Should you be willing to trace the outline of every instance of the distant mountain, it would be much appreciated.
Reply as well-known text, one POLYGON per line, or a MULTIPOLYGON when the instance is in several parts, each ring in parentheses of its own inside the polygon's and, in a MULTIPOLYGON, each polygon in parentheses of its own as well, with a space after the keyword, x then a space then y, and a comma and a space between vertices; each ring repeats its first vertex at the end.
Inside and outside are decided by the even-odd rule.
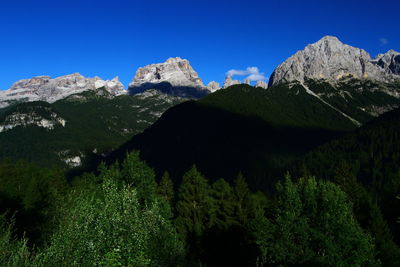
POLYGON ((399 72, 400 64, 399 52, 391 51, 383 55, 379 55, 376 59, 372 60, 370 56, 365 50, 344 44, 337 38, 332 36, 326 36, 314 44, 308 45, 304 50, 299 51, 277 67, 271 76, 269 83, 270 86, 278 84, 296 81, 303 83, 307 80, 313 79, 316 80, 323 80, 332 83, 339 81, 345 78, 368 79, 373 81, 391 83, 400 80, 399 72))
POLYGON ((116 148, 136 134, 141 132, 159 118, 164 111, 174 105, 183 102, 183 99, 166 95, 154 90, 150 90, 133 96, 123 94, 116 97, 106 86, 95 90, 87 90, 78 94, 74 94, 53 103, 48 103, 43 101, 27 102, 12 105, 0 110, 0 158, 24 159, 47 166, 53 164, 68 167, 77 167, 95 157, 106 154, 116 148))
POLYGON ((399 73, 400 63, 399 53, 392 50, 383 55, 379 55, 374 59, 364 50, 344 44, 335 37, 327 36, 317 42, 309 45, 304 50, 299 51, 276 68, 269 81, 269 86, 284 85, 291 87, 295 84, 301 86, 311 95, 353 121, 356 125, 360 125, 381 114, 400 106, 400 77, 399 73))
POLYGON ((242 83, 241 81, 237 80, 233 80, 231 76, 226 76, 225 80, 224 81, 223 88, 227 88, 233 85, 237 85, 242 83))
POLYGON ((397 74, 395 75, 400 75, 400 53, 393 50, 389 50, 387 53, 383 54, 379 54, 372 62, 376 64, 382 68, 388 73, 397 74))
POLYGON ((86 91, 95 91, 100 88, 104 88, 111 96, 126 94, 124 87, 117 77, 109 81, 105 81, 98 77, 90 78, 86 78, 78 73, 62 76, 53 79, 49 76, 40 76, 22 80, 15 82, 9 90, 0 91, 0 107, 4 107, 14 103, 37 101, 43 101, 51 103, 69 96, 70 95, 80 93, 86 91))
POLYGON ((191 66, 188 60, 177 57, 175 58, 170 58, 163 63, 152 64, 138 69, 135 76, 129 86, 129 90, 131 94, 141 93, 142 92, 149 89, 155 89, 170 95, 188 98, 197 98, 205 96, 210 92, 199 77, 197 73, 191 66))
POLYGON ((207 88, 210 92, 214 92, 220 89, 221 89, 220 85, 219 83, 215 81, 212 81, 208 83, 207 88))

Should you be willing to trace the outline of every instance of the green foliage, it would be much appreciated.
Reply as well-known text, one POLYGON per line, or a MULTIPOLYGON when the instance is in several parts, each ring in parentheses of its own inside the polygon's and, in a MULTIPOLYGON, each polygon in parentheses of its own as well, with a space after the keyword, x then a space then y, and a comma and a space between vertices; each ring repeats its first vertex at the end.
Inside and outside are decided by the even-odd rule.
POLYGON ((0 158, 22 159, 37 163, 42 166, 56 165, 68 168, 64 160, 70 157, 81 156, 88 166, 103 153, 107 153, 117 148, 136 134, 141 132, 157 120, 160 114, 170 107, 184 101, 180 98, 163 95, 159 93, 150 94, 146 97, 140 96, 123 95, 111 98, 107 94, 99 95, 92 91, 88 91, 80 94, 70 96, 51 104, 41 101, 15 104, 0 110, 0 123, 5 123, 7 115, 16 114, 30 114, 34 113, 44 118, 52 120, 51 114, 55 113, 66 121, 65 127, 58 125, 52 130, 30 125, 24 127, 20 126, 4 132, 0 133, 0 158))
POLYGON ((29 266, 32 260, 32 256, 30 251, 27 245, 27 240, 25 239, 20 240, 15 237, 13 231, 13 224, 7 223, 4 215, 0 215, 0 266, 18 267, 29 266))
POLYGON ((211 206, 210 189, 206 179, 198 172, 194 165, 183 177, 182 183, 178 192, 178 200, 176 204, 177 217, 176 221, 178 229, 182 234, 189 235, 200 236, 210 223, 210 210, 211 206))
POLYGON ((168 203, 173 204, 173 203, 175 196, 174 188, 173 183, 168 172, 164 172, 164 173, 159 183, 158 188, 158 194, 162 196, 168 203))
POLYGON ((336 111, 305 91, 307 90, 300 84, 291 85, 283 84, 271 87, 266 90, 262 88, 257 88, 247 85, 235 85, 223 90, 220 90, 200 100, 201 103, 221 108, 228 111, 247 116, 257 116, 272 124, 281 126, 322 128, 334 130, 345 130, 354 129, 355 125, 336 111))
POLYGON ((51 230, 57 222, 56 209, 67 189, 67 183, 62 171, 54 168, 50 169, 42 168, 34 164, 21 161, 16 162, 4 161, 0 163, 0 213, 8 212, 9 215, 14 216, 17 232, 20 236, 25 234, 28 239, 37 245, 41 245, 51 234, 51 230))
MULTIPOLYGON (((126 155, 125 151, 138 146, 128 144, 124 147, 122 164, 100 165, 97 174, 86 174, 72 181, 72 187, 68 188, 60 171, 39 168, 31 164, 5 162, 0 164, 0 214, 8 209, 10 217, 16 211, 14 229, 3 222, 0 226, 0 264, 8 266, 145 266, 204 265, 208 266, 299 265, 324 266, 399 265, 398 236, 392 237, 398 227, 392 225, 399 215, 396 196, 400 193, 399 111, 390 112, 341 139, 322 146, 307 155, 295 169, 305 177, 311 174, 333 181, 337 184, 313 178, 303 178, 294 183, 289 177, 277 185, 277 193, 269 200, 262 192, 253 193, 250 189, 270 189, 281 168, 333 135, 334 130, 350 130, 353 126, 305 92, 303 87, 282 85, 268 90, 239 86, 219 91, 197 102, 189 102, 171 109, 144 134, 133 139, 142 145, 141 156, 154 166, 159 178, 164 170, 171 171, 172 177, 179 178, 182 170, 196 162, 209 181, 194 167, 184 174, 176 195, 169 173, 165 172, 158 185, 155 181, 156 173, 134 152, 126 155), (29 225, 20 225, 26 218, 30 218, 29 225), (240 175, 233 179, 241 169, 248 179, 240 175), (227 177, 233 186, 218 177, 227 177), (280 99, 285 99, 287 106, 283 107, 280 99), (31 242, 35 249, 28 249, 31 242)), ((49 109, 63 115, 72 126, 64 134, 76 134, 80 143, 61 135, 59 143, 49 142, 50 149, 59 149, 62 142, 71 147, 73 154, 85 147, 92 149, 97 144, 108 144, 98 149, 103 152, 129 138, 129 134, 116 138, 113 132, 130 126, 124 124, 122 117, 108 120, 111 110, 121 112, 135 103, 127 96, 112 100, 89 94, 45 106, 39 103, 18 106, 19 112, 35 110, 45 117, 49 109), (106 122, 89 123, 81 129, 76 128, 88 115, 106 122), (83 105, 87 113, 75 121, 66 116, 79 117, 78 112, 83 105), (98 106, 111 104, 116 106, 105 111, 98 106)), ((51 133, 35 127, 15 130, 8 137, 26 138, 16 132, 26 130, 35 138, 45 138, 51 133)), ((357 101, 361 106, 375 103, 377 95, 364 94, 357 101)), ((360 120, 370 120, 363 112, 346 108, 360 120)), ((334 105, 341 108, 343 104, 341 99, 332 98, 334 105)), ((325 89, 329 94, 331 89, 315 83, 313 88, 325 89)), ((9 146, 0 147, 8 154, 9 146)), ((0 112, 14 112, 11 107, 0 112)))
MULTIPOLYGON (((48 266, 91 266, 95 265, 116 266, 142 266, 146 265, 157 266, 169 266, 179 264, 183 256, 183 245, 169 219, 162 216, 164 212, 160 209, 164 207, 155 199, 144 206, 140 204, 141 199, 139 186, 123 183, 118 179, 119 175, 115 175, 116 169, 109 172, 100 174, 102 182, 96 191, 89 193, 85 190, 71 193, 68 208, 63 216, 63 220, 58 229, 52 238, 50 246, 38 255, 38 263, 48 266)), ((136 162, 132 163, 126 161, 124 165, 131 169, 127 171, 132 177, 136 177, 134 171, 131 167, 137 165, 137 159, 134 155, 128 157, 127 161, 132 160, 136 162)))
POLYGON ((139 200, 150 204, 152 200, 154 200, 157 190, 157 185, 155 179, 155 173, 145 162, 140 160, 139 152, 133 152, 128 154, 127 154, 126 158, 122 165, 122 176, 126 183, 132 186, 136 187, 137 192, 139 200))
POLYGON ((286 166, 312 149, 354 128, 353 123, 313 96, 305 92, 304 88, 298 88, 301 92, 296 96, 297 88, 290 88, 282 87, 269 90, 243 85, 239 85, 220 90, 197 101, 188 101, 167 110, 160 119, 142 133, 135 136, 108 157, 122 159, 127 151, 139 150, 142 158, 156 171, 157 177, 161 177, 164 171, 168 171, 176 184, 180 182, 179 178, 194 164, 212 183, 222 177, 232 184, 238 173, 241 172, 245 175, 252 190, 272 191, 277 179, 282 174, 282 169, 286 170, 286 166))
POLYGON ((371 114, 377 113, 376 107, 385 107, 390 106, 394 107, 399 105, 399 99, 385 92, 385 91, 389 89, 393 91, 400 87, 394 83, 390 84, 375 82, 367 79, 363 80, 355 79, 343 79, 333 86, 325 81, 310 80, 306 81, 307 86, 314 92, 316 93, 324 100, 341 111, 355 119, 361 123, 365 123, 374 118, 371 114))
POLYGON ((336 172, 335 181, 348 196, 353 205, 353 212, 357 220, 363 228, 367 230, 373 238, 378 254, 377 256, 385 266, 396 266, 400 265, 400 250, 393 240, 391 232, 386 222, 383 217, 379 207, 365 188, 358 182, 356 177, 351 170, 351 166, 346 162, 341 162, 337 168, 336 172))
POLYGON ((232 188, 224 179, 220 179, 212 184, 211 191, 212 206, 211 211, 210 226, 212 227, 214 226, 221 230, 227 230, 231 226, 237 222, 235 215, 235 196, 232 188))
POLYGON ((235 189, 223 179, 219 179, 210 186, 207 181, 197 170, 194 165, 183 177, 183 181, 179 189, 176 207, 176 223, 177 227, 187 240, 188 248, 187 260, 189 265, 226 266, 230 266, 234 265, 245 266, 255 264, 256 254, 256 248, 254 240, 251 235, 250 226, 250 222, 258 215, 262 216, 265 206, 265 197, 262 193, 252 194, 243 176, 239 176, 235 189))
POLYGON ((239 174, 235 181, 235 188, 234 188, 236 199, 236 213, 240 223, 244 224, 248 223, 248 214, 251 194, 250 190, 246 181, 241 173, 239 173, 239 174))
POLYGON ((300 179, 296 184, 287 176, 285 181, 277 185, 277 200, 273 215, 269 220, 265 219, 258 225, 264 225, 256 233, 261 250, 265 263, 276 265, 301 265, 299 264, 330 266, 359 266, 365 264, 378 264, 374 259, 374 247, 370 236, 364 232, 353 217, 351 206, 347 199, 346 194, 341 191, 339 187, 329 182, 317 181, 313 178, 300 179))
POLYGON ((336 181, 349 196, 354 205, 354 213, 359 222, 373 237, 382 263, 386 265, 397 265, 400 255, 398 246, 400 238, 400 231, 397 222, 399 200, 395 198, 400 190, 400 113, 398 109, 385 114, 365 125, 356 131, 337 140, 328 143, 308 153, 297 165, 297 170, 302 166, 306 166, 309 172, 319 177, 336 181))

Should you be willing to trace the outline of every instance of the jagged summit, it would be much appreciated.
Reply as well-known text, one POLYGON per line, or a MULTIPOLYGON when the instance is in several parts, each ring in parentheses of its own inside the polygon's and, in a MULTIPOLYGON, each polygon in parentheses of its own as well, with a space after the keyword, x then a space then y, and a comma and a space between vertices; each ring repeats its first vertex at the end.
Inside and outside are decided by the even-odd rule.
POLYGON ((223 86, 223 88, 226 88, 233 85, 239 84, 243 83, 241 81, 237 80, 233 80, 231 76, 227 75, 229 76, 226 76, 223 86))
POLYGON ((96 90, 103 88, 108 91, 112 95, 119 95, 125 93, 124 87, 117 76, 111 80, 104 80, 98 77, 91 78, 87 78, 78 73, 74 73, 67 75, 61 76, 53 79, 49 76, 38 76, 28 79, 19 80, 12 85, 9 90, 0 91, 0 107, 4 107, 15 101, 19 102, 44 101, 51 103, 64 98, 70 95, 90 90, 96 90))
POLYGON ((268 83, 267 83, 264 81, 260 81, 262 80, 258 81, 257 82, 255 86, 256 87, 260 87, 266 89, 268 88, 268 83))
MULTIPOLYGON (((352 77, 362 79, 366 78, 377 81, 386 82, 390 82, 400 78, 397 76, 398 72, 399 61, 392 62, 390 68, 387 60, 380 58, 382 62, 378 64, 376 59, 372 60, 370 56, 365 50, 347 45, 341 42, 337 37, 331 36, 326 36, 315 43, 307 45, 304 50, 299 51, 277 67, 271 76, 269 86, 294 81, 298 81, 302 83, 307 79, 322 79, 330 82, 334 82, 345 77, 352 77)), ((391 58, 396 58, 396 53, 389 52, 384 55, 391 58)))
POLYGON ((198 97, 203 96, 209 92, 196 72, 191 66, 188 60, 178 57, 168 59, 163 63, 152 64, 139 68, 136 72, 136 74, 129 86, 130 92, 134 94, 142 92, 149 89, 156 89, 164 93, 184 97, 198 97))
POLYGON ((173 57, 171 57, 167 59, 165 63, 170 63, 184 61, 188 61, 179 57, 175 57, 175 58, 173 57))
POLYGON ((339 43, 343 44, 336 36, 328 35, 326 35, 316 42, 316 44, 319 43, 339 43))
POLYGON ((212 81, 208 83, 207 88, 210 92, 214 92, 220 89, 221 89, 220 85, 219 83, 215 81, 212 81))
POLYGON ((374 60, 372 62, 376 64, 382 68, 388 73, 392 73, 396 75, 400 75, 400 53, 394 50, 390 50, 384 54, 380 54, 376 56, 374 60))

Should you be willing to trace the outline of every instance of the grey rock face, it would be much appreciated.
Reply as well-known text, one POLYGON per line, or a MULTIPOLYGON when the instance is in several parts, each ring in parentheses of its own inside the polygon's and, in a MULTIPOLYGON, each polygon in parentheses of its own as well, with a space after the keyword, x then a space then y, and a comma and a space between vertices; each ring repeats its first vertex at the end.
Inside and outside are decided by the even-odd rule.
POLYGON ((125 93, 124 87, 117 77, 111 80, 103 80, 98 77, 90 78, 86 78, 78 73, 62 76, 53 79, 49 76, 39 76, 29 79, 20 80, 13 84, 11 88, 4 91, 0 91, 0 107, 4 107, 15 101, 23 101, 27 102, 34 101, 45 101, 51 103, 64 98, 70 95, 90 90, 98 90, 99 88, 103 88, 108 91, 111 95, 119 95, 125 93))
POLYGON ((257 81, 257 82, 255 86, 256 87, 260 87, 266 89, 268 88, 268 84, 264 81, 257 81))
POLYGON ((210 92, 214 92, 220 89, 221 89, 220 84, 218 82, 212 81, 208 83, 207 88, 210 92))
POLYGON ((57 114, 51 110, 47 109, 47 113, 49 113, 45 117, 33 110, 28 113, 24 113, 16 112, 7 115, 1 123, 0 121, 0 133, 6 131, 10 130, 16 127, 20 126, 24 127, 30 125, 34 125, 45 128, 49 130, 53 130, 57 124, 65 128, 66 121, 57 114))
POLYGON ((334 82, 343 78, 350 77, 362 79, 368 79, 383 82, 392 82, 400 78, 398 75, 399 59, 392 53, 390 56, 386 54, 378 60, 372 60, 369 54, 364 50, 344 44, 335 37, 331 36, 326 36, 317 42, 306 46, 304 50, 298 52, 277 67, 271 76, 269 85, 274 85, 294 81, 298 81, 302 83, 307 79, 325 80, 329 82, 334 82))
POLYGON ((144 92, 145 90, 152 89, 160 90, 161 92, 177 96, 186 97, 197 97, 205 95, 209 92, 198 75, 191 66, 188 60, 177 57, 175 58, 170 58, 163 63, 152 64, 138 69, 134 78, 129 85, 130 92, 134 94, 144 92))
POLYGON ((226 88, 233 85, 240 84, 241 84, 241 81, 237 80, 231 80, 233 79, 229 76, 228 75, 225 79, 223 86, 223 88, 226 88))
POLYGON ((393 50, 389 50, 387 53, 383 54, 379 54, 372 62, 376 64, 382 68, 388 73, 397 74, 395 75, 400 75, 400 53, 393 50))

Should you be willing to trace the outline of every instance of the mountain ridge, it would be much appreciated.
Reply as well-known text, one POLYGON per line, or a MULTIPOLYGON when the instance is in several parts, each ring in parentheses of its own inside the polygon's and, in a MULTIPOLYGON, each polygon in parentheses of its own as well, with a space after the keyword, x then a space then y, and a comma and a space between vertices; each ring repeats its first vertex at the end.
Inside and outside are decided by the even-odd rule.
POLYGON ((399 53, 391 50, 382 55, 378 55, 374 60, 364 49, 354 47, 343 43, 336 37, 327 35, 316 42, 308 45, 302 50, 298 51, 278 66, 271 75, 269 82, 269 86, 296 81, 303 83, 307 79, 325 80, 332 83, 342 78, 351 77, 362 79, 370 79, 376 81, 390 83, 400 79, 398 69, 400 66, 400 57, 397 59, 399 53), (385 66, 391 64, 391 68, 385 66))
POLYGON ((53 103, 68 96, 86 91, 95 91, 101 88, 103 88, 113 96, 121 95, 126 93, 122 84, 117 76, 111 80, 103 80, 97 76, 93 78, 87 78, 78 73, 74 73, 68 75, 60 76, 53 79, 49 76, 38 76, 28 79, 16 81, 8 90, 0 91, 0 107, 5 107, 13 103, 23 102, 42 101, 53 103))
POLYGON ((24 102, 16 104, 0 109, 0 158, 22 159, 35 162, 41 165, 56 165, 68 168, 81 165, 95 157, 105 154, 116 148, 134 135, 144 130, 162 115, 166 109, 184 101, 183 99, 166 95, 154 90, 150 90, 134 96, 125 94, 113 97, 105 88, 95 91, 88 90, 81 93, 72 95, 52 103, 42 101, 24 102))

